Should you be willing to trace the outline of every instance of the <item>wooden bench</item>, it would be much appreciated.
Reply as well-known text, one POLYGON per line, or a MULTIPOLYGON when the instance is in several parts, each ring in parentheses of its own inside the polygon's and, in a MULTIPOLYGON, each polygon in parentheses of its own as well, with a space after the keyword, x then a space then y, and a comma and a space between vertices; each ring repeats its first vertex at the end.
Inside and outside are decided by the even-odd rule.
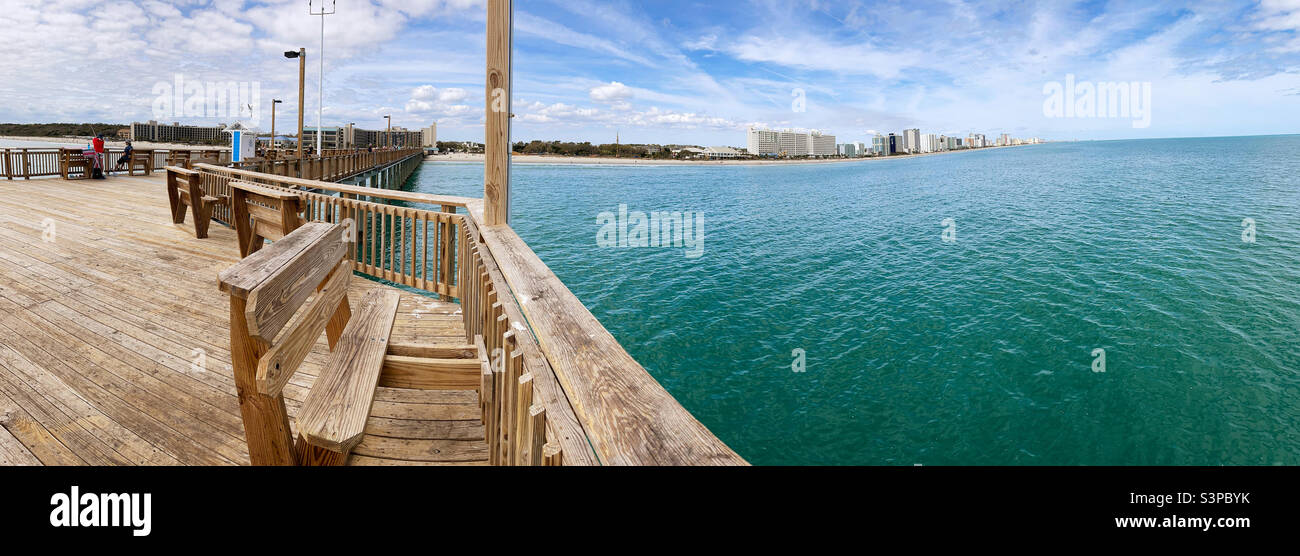
POLYGON ((128 175, 134 176, 137 168, 141 170, 143 175, 148 176, 152 174, 152 170, 154 163, 154 150, 135 150, 127 163, 127 167, 128 175))
POLYGON ((59 153, 60 169, 60 174, 64 180, 79 179, 91 179, 93 175, 94 162, 84 156, 81 149, 72 149, 62 148, 59 153))
POLYGON ((237 234, 241 257, 246 257, 260 250, 266 241, 277 241, 291 233, 301 225, 302 200, 298 193, 268 187, 248 182, 232 181, 230 185, 232 194, 231 203, 232 217, 237 234))
POLYGON ((205 194, 200 185, 200 174, 196 171, 168 165, 166 182, 173 223, 184 224, 188 206, 193 215, 196 239, 208 238, 208 231, 215 205, 229 202, 225 196, 213 196, 205 194))
MULTIPOLYGON (((485 362, 470 346, 439 347, 394 344, 390 339, 401 295, 397 289, 379 286, 367 293, 353 313, 347 295, 353 263, 344 256, 354 245, 349 235, 353 223, 349 219, 338 225, 312 221, 219 274, 220 289, 230 296, 231 358, 250 456, 253 465, 419 464, 420 453, 403 453, 403 447, 418 444, 415 440, 433 438, 448 425, 436 403, 409 403, 407 419, 370 418, 378 387, 411 389, 402 399, 417 400, 420 389, 477 389, 485 362), (303 400, 297 415, 297 438, 292 437, 283 391, 324 331, 332 353, 303 400), (358 459, 348 455, 371 434, 390 449, 358 459)), ((469 457, 488 458, 485 441, 469 457)), ((481 422, 472 433, 484 437, 481 422)))
POLYGON ((191 159, 191 151, 184 149, 173 149, 168 151, 166 162, 166 166, 175 166, 187 169, 192 168, 191 159))

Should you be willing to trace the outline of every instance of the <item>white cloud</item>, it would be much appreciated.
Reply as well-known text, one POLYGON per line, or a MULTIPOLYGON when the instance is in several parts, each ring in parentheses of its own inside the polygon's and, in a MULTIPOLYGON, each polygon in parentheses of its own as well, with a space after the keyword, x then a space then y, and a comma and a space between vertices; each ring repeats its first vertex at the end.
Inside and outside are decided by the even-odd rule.
POLYGON ((592 88, 589 93, 590 98, 594 101, 604 103, 615 103, 629 99, 633 96, 632 89, 620 82, 612 82, 592 88))

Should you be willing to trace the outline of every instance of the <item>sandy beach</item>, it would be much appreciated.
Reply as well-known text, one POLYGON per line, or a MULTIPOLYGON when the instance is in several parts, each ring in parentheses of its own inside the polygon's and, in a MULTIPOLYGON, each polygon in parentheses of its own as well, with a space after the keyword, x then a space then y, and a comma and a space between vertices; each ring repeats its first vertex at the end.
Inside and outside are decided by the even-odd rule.
MULTIPOLYGON (((512 154, 512 164, 610 165, 663 166, 753 166, 776 165, 827 164, 856 163, 875 161, 895 160, 989 150, 1029 145, 1016 145, 1001 147, 989 147, 978 149, 949 151, 887 157, 840 158, 824 159, 797 159, 791 160, 771 159, 753 160, 749 159, 731 160, 667 160, 546 155, 512 154)), ((483 163, 484 154, 454 153, 427 156, 425 160, 429 162, 464 163, 483 163)))

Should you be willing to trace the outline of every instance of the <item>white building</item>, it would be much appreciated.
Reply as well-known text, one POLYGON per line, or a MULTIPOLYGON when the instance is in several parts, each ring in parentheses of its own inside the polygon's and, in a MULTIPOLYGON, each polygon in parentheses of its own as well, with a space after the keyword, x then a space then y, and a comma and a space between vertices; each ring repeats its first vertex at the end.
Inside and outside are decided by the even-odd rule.
POLYGON ((925 153, 935 152, 939 150, 938 137, 936 134, 926 134, 921 136, 920 141, 920 152, 925 153))
POLYGON ((747 138, 747 151, 753 156, 780 155, 779 134, 777 131, 762 129, 756 129, 752 127, 748 129, 747 138))
POLYGON ((422 136, 422 146, 425 148, 432 148, 437 146, 437 133, 436 122, 421 130, 422 136))
POLYGON ((791 130, 783 130, 778 133, 778 150, 780 155, 789 157, 802 156, 809 154, 809 135, 791 130))
POLYGON ((838 153, 834 135, 825 135, 818 131, 802 132, 789 129, 779 131, 753 128, 749 128, 747 134, 747 151, 751 154, 758 156, 784 156, 789 157, 810 156, 832 156, 838 153))
POLYGON ((703 156, 712 159, 733 159, 742 157, 745 154, 740 151, 731 147, 723 146, 710 146, 703 150, 703 156))
POLYGON ((920 133, 919 129, 914 128, 904 130, 903 135, 903 150, 910 153, 920 152, 920 133))
POLYGON ((832 156, 836 154, 836 136, 832 135, 825 135, 818 131, 812 131, 808 136, 808 150, 807 154, 813 156, 832 156))

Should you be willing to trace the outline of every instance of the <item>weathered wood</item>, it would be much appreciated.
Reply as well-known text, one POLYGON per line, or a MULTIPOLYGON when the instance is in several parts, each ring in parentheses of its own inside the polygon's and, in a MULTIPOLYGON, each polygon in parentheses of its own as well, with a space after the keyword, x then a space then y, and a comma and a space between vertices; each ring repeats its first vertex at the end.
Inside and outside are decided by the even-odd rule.
POLYGON ((249 294, 288 264, 310 245, 319 241, 329 233, 335 230, 335 225, 323 223, 308 223, 282 240, 275 249, 270 249, 253 254, 220 272, 218 278, 221 291, 237 297, 246 298, 249 294))
POLYGON ((248 332, 245 320, 245 300, 233 294, 230 298, 230 328, 232 365, 248 447, 250 460, 253 465, 292 465, 296 463, 287 412, 282 395, 269 396, 259 393, 256 383, 257 362, 267 349, 266 342, 253 338, 248 332))
POLYGON ((358 307, 342 336, 336 349, 304 401, 298 421, 300 430, 309 444, 345 454, 361 440, 374 398, 400 296, 395 291, 373 290, 358 307))
MULTIPOLYGON (((336 264, 335 269, 299 319, 282 340, 271 348, 259 361, 256 378, 259 392, 268 395, 278 395, 310 351, 327 325, 340 311, 348 311, 346 293, 351 277, 351 263, 344 261, 336 264)), ((332 343, 337 341, 337 336, 332 343)))
MULTIPOLYGON (((336 224, 331 226, 320 239, 301 249, 270 277, 248 294, 248 319, 250 335, 271 341, 298 309, 330 273, 334 272, 345 255, 347 244, 341 240, 345 224, 336 224)), ((266 250, 273 250, 283 242, 277 242, 266 250)))
POLYGON ((485 221, 490 225, 500 225, 509 223, 510 188, 511 124, 513 21, 513 0, 487 0, 486 108, 484 188, 485 221))
POLYGON ((382 386, 427 390, 472 390, 480 387, 480 374, 481 368, 477 359, 438 359, 419 357, 389 355, 384 358, 380 384, 382 386))

